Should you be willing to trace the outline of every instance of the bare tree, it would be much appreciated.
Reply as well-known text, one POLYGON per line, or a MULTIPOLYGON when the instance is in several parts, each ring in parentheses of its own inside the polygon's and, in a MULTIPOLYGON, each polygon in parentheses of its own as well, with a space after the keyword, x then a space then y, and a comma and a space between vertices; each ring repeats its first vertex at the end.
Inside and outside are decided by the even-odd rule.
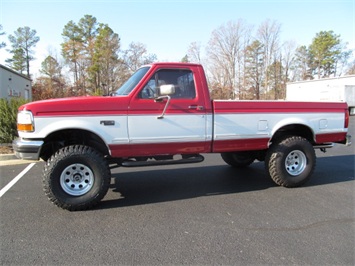
POLYGON ((262 23, 259 27, 257 31, 257 39, 260 41, 264 48, 264 68, 263 72, 264 78, 264 86, 265 90, 268 90, 269 82, 268 70, 268 66, 272 63, 279 49, 279 39, 281 28, 281 24, 274 20, 274 22, 268 19, 262 23))
POLYGON ((123 60, 126 65, 127 68, 132 72, 136 71, 142 65, 154 62, 157 58, 155 54, 147 54, 147 50, 145 45, 143 43, 137 42, 132 42, 127 50, 123 51, 123 60))
POLYGON ((196 42, 192 42, 189 46, 187 53, 188 58, 189 62, 197 63, 201 63, 201 44, 196 42))
POLYGON ((212 83, 219 83, 222 88, 229 91, 229 98, 235 99, 238 87, 237 85, 239 81, 237 73, 241 71, 239 68, 243 66, 243 61, 242 56, 245 42, 244 41, 245 35, 248 27, 242 19, 237 21, 230 21, 225 25, 221 26, 212 32, 212 36, 207 47, 207 51, 209 58, 209 72, 212 73, 212 83))
POLYGON ((349 64, 349 67, 346 73, 346 75, 355 75, 355 60, 349 64))
POLYGON ((284 83, 291 81, 294 81, 294 72, 291 71, 295 68, 295 54, 297 47, 297 46, 296 42, 292 40, 293 41, 287 41, 283 43, 282 48, 282 53, 283 55, 282 60, 282 64, 284 68, 284 83))

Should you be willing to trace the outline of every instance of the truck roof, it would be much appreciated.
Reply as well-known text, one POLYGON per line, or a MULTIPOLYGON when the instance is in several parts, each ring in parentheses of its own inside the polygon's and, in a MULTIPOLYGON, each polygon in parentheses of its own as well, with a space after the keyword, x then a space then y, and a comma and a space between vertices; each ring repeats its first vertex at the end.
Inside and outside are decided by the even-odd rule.
POLYGON ((145 65, 147 66, 151 66, 156 65, 168 67, 171 66, 177 67, 178 66, 184 67, 184 66, 188 67, 191 66, 202 66, 201 64, 195 63, 178 62, 155 62, 153 63, 145 65))

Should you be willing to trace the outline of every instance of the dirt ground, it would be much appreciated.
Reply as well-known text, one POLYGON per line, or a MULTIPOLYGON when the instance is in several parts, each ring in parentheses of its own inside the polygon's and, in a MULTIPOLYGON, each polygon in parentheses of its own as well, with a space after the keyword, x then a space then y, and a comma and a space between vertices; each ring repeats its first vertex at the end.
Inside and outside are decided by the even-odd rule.
POLYGON ((10 146, 0 146, 0 154, 9 154, 13 153, 12 147, 10 146))

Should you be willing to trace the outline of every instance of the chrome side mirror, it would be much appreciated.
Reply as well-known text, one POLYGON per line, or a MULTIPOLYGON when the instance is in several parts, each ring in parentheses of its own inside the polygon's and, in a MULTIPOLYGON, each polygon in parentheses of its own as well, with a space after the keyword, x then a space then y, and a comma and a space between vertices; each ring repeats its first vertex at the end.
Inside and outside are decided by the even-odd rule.
POLYGON ((159 96, 162 96, 171 95, 175 93, 175 86, 172 84, 168 84, 166 85, 161 85, 159 88, 159 93, 158 91, 159 96))

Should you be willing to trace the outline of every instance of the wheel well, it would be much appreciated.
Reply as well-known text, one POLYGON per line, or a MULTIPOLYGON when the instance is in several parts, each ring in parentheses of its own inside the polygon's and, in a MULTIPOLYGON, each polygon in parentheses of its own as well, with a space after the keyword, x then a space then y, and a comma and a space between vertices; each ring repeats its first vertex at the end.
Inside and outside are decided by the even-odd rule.
POLYGON ((46 160, 53 154, 58 150, 63 147, 71 145, 86 145, 91 147, 95 149, 104 155, 109 155, 109 151, 106 145, 102 139, 98 136, 90 131, 75 129, 67 129, 52 133, 44 139, 44 144, 41 151, 40 157, 44 160, 46 160))
POLYGON ((278 140, 279 139, 284 136, 289 135, 300 136, 305 138, 312 144, 314 144, 314 135, 311 129, 308 127, 304 125, 300 124, 291 124, 293 125, 289 125, 282 127, 275 132, 271 140, 271 143, 278 140))

